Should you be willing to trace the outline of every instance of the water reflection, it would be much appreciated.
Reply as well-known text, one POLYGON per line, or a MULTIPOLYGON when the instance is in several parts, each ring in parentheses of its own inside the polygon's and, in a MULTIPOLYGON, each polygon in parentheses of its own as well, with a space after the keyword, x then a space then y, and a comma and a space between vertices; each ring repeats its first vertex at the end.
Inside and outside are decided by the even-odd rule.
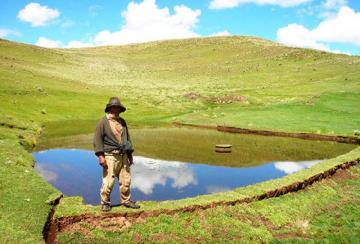
POLYGON ((308 168, 314 165, 320 161, 318 160, 312 160, 312 161, 294 162, 277 162, 274 164, 276 169, 282 171, 287 174, 291 174, 301 170, 305 168, 308 168))
POLYGON ((178 190, 185 187, 189 185, 198 185, 193 172, 189 165, 185 163, 174 161, 168 161, 148 158, 136 155, 134 159, 136 163, 132 169, 132 186, 136 188, 146 195, 152 194, 154 189, 155 185, 166 186, 166 184, 169 180, 171 183, 171 188, 178 190))
MULTIPOLYGON (((270 162, 251 167, 240 167, 236 168, 232 167, 216 166, 204 164, 193 164, 188 162, 170 161, 156 159, 140 156, 134 156, 134 164, 131 168, 132 172, 132 196, 134 200, 160 200, 177 199, 199 195, 226 191, 238 187, 272 179, 296 172, 302 169, 310 167, 320 161, 318 160, 312 161, 290 162, 270 162)), ((35 152, 33 154, 36 160, 35 170, 46 180, 65 194, 69 196, 79 195, 83 197, 86 204, 100 204, 99 191, 101 184, 101 174, 102 170, 98 163, 93 151, 74 149, 52 149, 50 150, 35 152)), ((115 204, 119 203, 119 197, 118 186, 115 186, 111 196, 112 203, 115 204)))

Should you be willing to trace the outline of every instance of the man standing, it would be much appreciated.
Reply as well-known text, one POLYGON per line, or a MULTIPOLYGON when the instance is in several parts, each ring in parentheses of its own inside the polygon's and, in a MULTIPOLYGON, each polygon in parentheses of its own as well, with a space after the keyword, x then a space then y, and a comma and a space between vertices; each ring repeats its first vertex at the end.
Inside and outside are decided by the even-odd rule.
POLYGON ((111 97, 105 109, 105 116, 97 123, 93 141, 93 143, 95 154, 98 157, 99 163, 103 168, 102 180, 102 184, 100 192, 102 211, 110 211, 111 207, 110 203, 110 195, 114 185, 115 176, 119 181, 119 189, 122 205, 129 208, 138 208, 140 207, 130 200, 131 195, 130 188, 131 178, 130 167, 133 163, 133 158, 132 154, 134 150, 131 141, 128 129, 125 120, 119 116, 120 113, 125 111, 126 109, 117 97, 111 97))

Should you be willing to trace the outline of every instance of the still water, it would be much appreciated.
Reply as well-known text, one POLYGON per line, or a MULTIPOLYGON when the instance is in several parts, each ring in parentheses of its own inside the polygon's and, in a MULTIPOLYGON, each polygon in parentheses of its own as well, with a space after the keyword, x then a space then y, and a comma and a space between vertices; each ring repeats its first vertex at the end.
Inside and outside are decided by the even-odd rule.
MULTIPOLYGON (((224 191, 284 176, 312 166, 321 160, 339 155, 351 150, 355 146, 330 142, 309 141, 297 139, 233 134, 197 129, 173 128, 175 129, 143 129, 133 130, 132 136, 135 147, 134 165, 131 166, 132 179, 131 188, 133 200, 164 200, 177 199, 224 191), (219 154, 214 152, 214 145, 220 143, 231 143, 233 147, 233 152, 229 154, 219 154)), ((100 203, 99 191, 101 186, 101 180, 102 170, 91 148, 91 135, 63 138, 54 138, 41 145, 41 150, 33 152, 36 162, 35 170, 51 184, 68 196, 82 196, 85 203, 96 205, 100 203), (68 147, 76 147, 79 149, 72 149, 68 147), (68 148, 58 148, 60 146, 68 148)), ((115 185, 111 197, 112 205, 120 202, 117 183, 115 185)))
MULTIPOLYGON (((187 197, 224 191, 237 187, 243 186, 280 177, 314 165, 318 161, 288 162, 277 162, 267 163, 253 167, 243 167, 237 168, 180 162, 155 159, 139 156, 135 156, 134 160, 135 164, 131 168, 132 176, 132 195, 134 199, 141 200, 158 200, 177 199, 187 197)), ((70 196, 77 195, 84 196, 84 203, 95 204, 99 204, 99 189, 101 185, 101 167, 97 164, 97 160, 92 151, 73 149, 53 149, 34 153, 37 163, 35 169, 39 174, 54 186, 59 189, 65 194, 70 196)), ((112 202, 119 203, 118 190, 116 186, 112 195, 112 202)))

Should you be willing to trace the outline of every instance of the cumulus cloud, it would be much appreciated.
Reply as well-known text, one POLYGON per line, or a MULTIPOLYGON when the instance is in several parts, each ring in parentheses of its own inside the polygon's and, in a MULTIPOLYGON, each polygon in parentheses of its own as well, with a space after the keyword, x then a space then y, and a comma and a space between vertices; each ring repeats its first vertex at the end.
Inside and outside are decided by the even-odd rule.
POLYGON ((71 41, 64 47, 67 48, 78 48, 93 47, 94 45, 93 43, 87 42, 75 41, 71 41))
POLYGON ((238 6, 242 4, 247 4, 252 3, 260 5, 275 5, 286 8, 289 7, 293 7, 302 4, 307 3, 313 1, 311 0, 212 0, 210 3, 209 8, 212 9, 218 9, 233 8, 238 6))
POLYGON ((58 10, 49 8, 50 7, 40 5, 39 3, 29 3, 29 4, 25 6, 22 10, 20 10, 17 16, 21 21, 28 22, 34 27, 43 26, 47 24, 51 21, 59 17, 60 16, 60 12, 58 10))
MULTIPOLYGON (((158 7, 155 0, 145 0, 139 3, 130 2, 127 7, 126 11, 122 12, 122 17, 124 18, 124 22, 119 31, 112 32, 109 30, 102 30, 87 42, 85 42, 74 40, 65 45, 64 46, 61 42, 41 37, 36 44, 45 47, 75 48, 108 45, 117 45, 133 43, 138 43, 159 40, 197 37, 199 36, 194 30, 201 14, 201 10, 193 10, 183 5, 175 5, 172 14, 167 7, 161 8, 158 7)), ((227 35, 230 34, 226 31, 217 34, 227 35)))
POLYGON ((312 30, 298 24, 291 24, 285 27, 280 28, 277 32, 277 40, 281 43, 292 46, 313 48, 326 51, 339 52, 338 50, 331 50, 328 45, 330 43, 342 43, 360 46, 360 12, 356 12, 352 9, 346 6, 340 8, 336 15, 330 18, 323 20, 317 27, 312 30))
POLYGON ((0 38, 4 38, 11 35, 16 36, 20 36, 21 34, 20 32, 8 29, 0 29, 0 38))
POLYGON ((36 45, 43 47, 50 48, 58 48, 62 47, 62 42, 60 41, 48 39, 44 37, 39 37, 36 43, 36 45))
POLYGON ((45 37, 39 37, 36 43, 36 45, 43 47, 50 48, 78 48, 93 47, 94 45, 94 44, 90 42, 86 42, 78 41, 77 40, 71 41, 67 44, 66 45, 60 41, 59 40, 55 40, 49 39, 45 37))
POLYGON ((119 31, 113 32, 106 30, 99 32, 94 39, 96 45, 109 45, 135 43, 157 40, 169 39, 186 38, 200 36, 193 31, 193 30, 201 14, 201 10, 193 10, 183 5, 178 5, 173 8, 174 12, 172 15, 167 7, 159 8, 156 4, 155 0, 145 0, 139 3, 130 2, 127 8, 127 10, 122 13, 122 16, 125 20, 125 24, 121 27, 119 31))
POLYGON ((230 36, 231 34, 231 33, 225 30, 226 31, 222 31, 214 33, 208 36, 230 36))

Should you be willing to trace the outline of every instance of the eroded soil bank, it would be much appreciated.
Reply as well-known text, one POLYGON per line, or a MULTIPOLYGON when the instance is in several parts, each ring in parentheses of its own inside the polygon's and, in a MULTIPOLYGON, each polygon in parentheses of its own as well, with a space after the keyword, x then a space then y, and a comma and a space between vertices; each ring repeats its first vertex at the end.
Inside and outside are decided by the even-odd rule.
POLYGON ((201 128, 214 129, 219 131, 232 133, 249 134, 257 135, 270 136, 288 137, 305 139, 309 140, 332 141, 341 143, 360 144, 360 138, 356 137, 347 136, 329 135, 325 135, 310 133, 303 133, 287 132, 275 131, 263 130, 247 129, 234 127, 222 126, 203 125, 191 124, 179 122, 174 122, 175 125, 180 126, 187 126, 201 128))

